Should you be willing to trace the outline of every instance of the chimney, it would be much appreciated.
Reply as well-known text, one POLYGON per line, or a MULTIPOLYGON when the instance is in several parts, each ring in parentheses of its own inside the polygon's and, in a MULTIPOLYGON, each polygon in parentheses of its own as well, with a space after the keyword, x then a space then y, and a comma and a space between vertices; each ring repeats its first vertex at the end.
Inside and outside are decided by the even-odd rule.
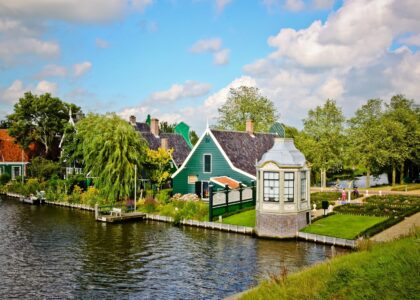
POLYGON ((168 150, 168 138, 161 138, 161 148, 165 150, 168 150))
POLYGON ((134 126, 136 125, 136 116, 132 115, 129 117, 129 123, 134 126))
POLYGON ((252 119, 248 118, 246 121, 246 132, 251 135, 253 135, 254 131, 254 123, 252 119))
POLYGON ((150 129, 151 133, 156 136, 159 136, 159 120, 155 118, 153 118, 152 120, 151 118, 150 129))

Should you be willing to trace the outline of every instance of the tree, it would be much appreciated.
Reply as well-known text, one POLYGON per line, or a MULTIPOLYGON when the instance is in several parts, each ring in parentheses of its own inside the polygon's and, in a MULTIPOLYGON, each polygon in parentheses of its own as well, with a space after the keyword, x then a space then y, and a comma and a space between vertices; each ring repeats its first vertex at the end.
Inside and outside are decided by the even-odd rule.
POLYGON ((197 134, 194 130, 191 130, 190 133, 190 140, 193 146, 198 142, 199 138, 197 134))
POLYGON ((36 143, 42 145, 45 157, 49 157, 51 150, 54 145, 58 145, 59 137, 63 134, 64 128, 69 118, 69 110, 71 109, 72 113, 77 114, 81 110, 78 106, 61 101, 59 98, 53 97, 48 93, 37 96, 28 91, 23 97, 19 99, 19 102, 15 104, 13 113, 7 116, 7 120, 10 125, 9 130, 9 134, 14 137, 19 145, 27 150, 31 143, 36 143))
POLYGON ((249 117, 254 121, 254 130, 257 132, 268 132, 268 131, 278 117, 276 109, 272 101, 261 95, 258 88, 242 86, 236 89, 231 88, 227 101, 218 109, 219 115, 217 127, 224 130, 230 130, 245 131, 246 121, 249 117))
POLYGON ((41 181, 43 181, 49 179, 54 176, 59 176, 60 172, 61 167, 60 167, 59 163, 51 161, 41 157, 37 157, 33 159, 32 159, 30 164, 28 168, 29 174, 33 177, 37 178, 41 181))
POLYGON ((407 160, 418 161, 420 154, 420 114, 418 110, 412 109, 413 101, 406 98, 402 95, 396 95, 391 98, 384 116, 386 126, 390 126, 387 132, 387 136, 389 151, 389 163, 392 170, 392 185, 395 185, 396 181, 396 174, 398 168, 401 174, 400 183, 403 183, 404 173, 404 165, 407 160))
POLYGON ((177 124, 178 123, 173 123, 171 124, 166 121, 162 121, 159 126, 160 128, 160 132, 165 133, 173 133, 175 132, 175 128, 177 124))
POLYGON ((378 174, 386 164, 388 159, 387 150, 385 147, 383 138, 386 134, 383 122, 383 102, 379 99, 370 99, 368 102, 356 111, 355 116, 348 121, 349 126, 348 133, 349 146, 347 153, 353 163, 359 164, 366 168, 366 187, 370 187, 370 177, 371 173, 378 174))
POLYGON ((322 187, 326 187, 326 171, 337 171, 341 169, 343 164, 344 137, 343 130, 343 125, 345 120, 341 110, 333 100, 327 100, 323 107, 317 106, 315 110, 309 110, 307 119, 304 119, 304 128, 301 134, 296 137, 296 144, 302 151, 315 170, 319 170, 321 174, 321 183, 322 187))
POLYGON ((140 173, 142 164, 146 156, 146 143, 139 133, 137 133, 131 125, 116 115, 112 114, 100 115, 90 114, 85 118, 76 124, 77 131, 75 140, 78 142, 78 146, 74 148, 74 157, 78 157, 82 154, 85 172, 90 174, 94 179, 95 186, 100 190, 103 195, 108 201, 113 202, 128 197, 132 194, 134 185, 134 170, 136 165, 140 173))
POLYGON ((165 150, 167 149, 159 148, 157 150, 147 149, 147 157, 146 161, 149 167, 150 166, 149 170, 150 178, 153 182, 157 183, 158 187, 161 188, 162 184, 166 182, 170 178, 171 174, 170 171, 171 167, 170 163, 172 159, 171 156, 173 149, 165 150))

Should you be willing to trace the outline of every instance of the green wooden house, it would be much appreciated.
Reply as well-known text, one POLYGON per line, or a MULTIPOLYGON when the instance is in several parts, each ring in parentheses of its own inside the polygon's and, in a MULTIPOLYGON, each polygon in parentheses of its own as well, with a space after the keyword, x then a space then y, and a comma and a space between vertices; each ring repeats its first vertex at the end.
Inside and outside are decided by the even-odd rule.
POLYGON ((273 146, 276 133, 253 133, 253 121, 247 121, 246 132, 230 131, 223 131, 207 128, 193 149, 178 170, 172 175, 173 185, 173 192, 182 194, 195 193, 203 199, 207 199, 209 194, 209 184, 211 183, 216 187, 223 188, 226 184, 231 188, 235 188, 241 183, 248 186, 252 184, 256 179, 256 162, 260 160, 265 152, 267 152, 273 146))
POLYGON ((29 162, 29 158, 27 154, 19 145, 14 142, 14 138, 9 135, 7 129, 0 129, 0 175, 5 173, 9 175, 12 180, 14 180, 18 177, 25 175, 27 170, 27 166, 29 162))

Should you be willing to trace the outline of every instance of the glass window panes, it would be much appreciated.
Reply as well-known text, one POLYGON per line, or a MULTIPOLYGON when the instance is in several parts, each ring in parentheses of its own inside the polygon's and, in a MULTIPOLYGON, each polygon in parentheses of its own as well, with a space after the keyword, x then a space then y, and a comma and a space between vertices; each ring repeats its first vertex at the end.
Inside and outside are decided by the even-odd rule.
POLYGON ((285 172, 284 175, 284 192, 285 202, 293 202, 294 200, 294 173, 292 172, 285 172))
POLYGON ((301 201, 305 201, 306 199, 307 190, 306 186, 307 184, 306 171, 302 171, 304 172, 301 172, 301 184, 300 188, 301 192, 301 201))
POLYGON ((209 154, 205 154, 204 157, 204 172, 206 173, 210 173, 211 171, 211 155, 209 154))
POLYGON ((264 172, 264 178, 263 185, 264 183, 263 192, 264 201, 274 202, 278 202, 279 200, 279 173, 277 172, 264 172))

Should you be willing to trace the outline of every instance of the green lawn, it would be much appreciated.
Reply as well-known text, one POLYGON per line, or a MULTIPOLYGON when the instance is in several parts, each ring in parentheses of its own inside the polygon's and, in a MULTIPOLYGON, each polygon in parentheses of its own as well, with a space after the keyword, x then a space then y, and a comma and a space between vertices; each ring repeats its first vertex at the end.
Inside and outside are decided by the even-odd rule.
POLYGON ((378 223, 385 221, 388 218, 384 217, 366 216, 336 214, 331 216, 321 219, 306 227, 301 231, 305 232, 348 239, 353 239, 357 238, 358 234, 367 229, 373 226, 378 223))
POLYGON ((420 252, 419 242, 420 232, 418 230, 417 235, 392 242, 368 246, 368 250, 337 257, 333 259, 306 269, 297 273, 287 275, 285 271, 283 276, 279 275, 261 283, 260 285, 241 296, 240 299, 260 300, 281 299, 362 299, 419 299, 420 291, 419 278, 420 262, 419 258, 420 252))
POLYGON ((249 210, 224 218, 223 219, 222 223, 236 225, 251 227, 255 227, 256 218, 256 214, 255 209, 251 209, 253 210, 249 210))

